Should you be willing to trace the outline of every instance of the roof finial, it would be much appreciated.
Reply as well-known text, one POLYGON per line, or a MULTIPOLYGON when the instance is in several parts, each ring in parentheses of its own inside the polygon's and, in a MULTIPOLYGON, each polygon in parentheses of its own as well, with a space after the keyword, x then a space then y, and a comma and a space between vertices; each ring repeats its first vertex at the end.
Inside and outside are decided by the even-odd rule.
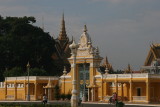
POLYGON ((84 28, 84 32, 87 32, 87 27, 85 23, 84 28))
POLYGON ((64 13, 63 11, 62 17, 62 21, 64 21, 64 13))
POLYGON ((66 67, 64 65, 63 75, 66 75, 67 74, 66 67))
POLYGON ((104 60, 104 65, 105 65, 109 64, 107 56, 106 57, 104 60))
POLYGON ((130 73, 131 69, 130 64, 128 64, 128 70, 130 73))

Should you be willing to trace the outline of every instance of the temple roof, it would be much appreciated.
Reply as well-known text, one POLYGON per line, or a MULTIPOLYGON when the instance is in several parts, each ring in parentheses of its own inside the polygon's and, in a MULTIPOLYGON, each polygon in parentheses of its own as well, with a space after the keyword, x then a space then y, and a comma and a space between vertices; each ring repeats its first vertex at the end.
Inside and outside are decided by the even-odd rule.
POLYGON ((109 72, 113 71, 113 67, 112 66, 109 62, 107 56, 106 56, 102 65, 101 64, 101 68, 102 66, 101 71, 107 73, 105 72, 109 72), (106 71, 107 70, 109 71, 106 71))
POLYGON ((148 55, 145 61, 144 66, 150 66, 152 62, 153 61, 159 59, 160 59, 160 44, 152 44, 150 47, 150 49, 148 53, 148 55))
POLYGON ((57 51, 56 50, 56 55, 53 55, 52 57, 57 60, 59 59, 62 60, 63 59, 65 64, 69 64, 68 60, 66 59, 69 58, 71 55, 71 51, 69 47, 69 45, 70 45, 72 41, 71 42, 67 36, 66 31, 65 25, 64 14, 63 12, 61 23, 61 27, 59 35, 57 39, 55 39, 55 47, 57 51))

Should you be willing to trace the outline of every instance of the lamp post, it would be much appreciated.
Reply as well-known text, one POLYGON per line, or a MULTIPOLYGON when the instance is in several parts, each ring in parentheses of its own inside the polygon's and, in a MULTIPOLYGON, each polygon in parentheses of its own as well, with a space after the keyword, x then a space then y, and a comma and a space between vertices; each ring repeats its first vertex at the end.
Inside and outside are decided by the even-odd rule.
POLYGON ((28 92, 27 97, 27 101, 30 101, 30 90, 29 86, 30 88, 29 78, 29 74, 30 66, 29 61, 27 65, 26 68, 27 66, 28 78, 28 92))
POLYGON ((76 60, 77 50, 79 46, 76 44, 74 40, 73 39, 73 43, 69 46, 71 50, 71 52, 73 59, 73 75, 72 86, 73 84, 72 90, 71 105, 71 107, 78 107, 78 103, 77 88, 77 80, 76 65, 76 60))
POLYGON ((65 93, 65 77, 67 73, 66 68, 64 65, 63 77, 64 75, 64 95, 65 93))
MULTIPOLYGON (((84 66, 83 64, 84 68, 84 74, 83 87, 83 94, 82 101, 85 102, 86 100, 86 95, 85 92, 86 94, 85 89, 86 77, 86 68, 85 64, 86 66, 86 61, 85 61, 84 62, 84 66)), ((85 57, 84 59, 85 60, 85 57)))

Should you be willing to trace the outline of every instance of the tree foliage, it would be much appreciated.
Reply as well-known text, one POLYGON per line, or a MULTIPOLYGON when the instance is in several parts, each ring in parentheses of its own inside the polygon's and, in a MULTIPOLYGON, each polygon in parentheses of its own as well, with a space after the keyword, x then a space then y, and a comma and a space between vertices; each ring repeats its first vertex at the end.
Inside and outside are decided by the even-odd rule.
MULTIPOLYGON (((47 76, 51 74, 48 74, 45 70, 37 68, 33 68, 29 70, 29 75, 32 76, 47 76)), ((27 73, 26 74, 27 76, 27 73)))
POLYGON ((54 90, 54 93, 53 93, 56 100, 59 100, 60 96, 60 89, 58 85, 57 84, 54 88, 55 92, 54 90))
POLYGON ((15 67, 9 70, 6 70, 3 75, 5 76, 3 77, 11 77, 20 76, 24 75, 24 73, 22 69, 23 68, 17 67, 15 67))
POLYGON ((44 69, 48 74, 53 75, 58 75, 59 71, 55 68, 57 68, 57 65, 55 65, 54 61, 51 57, 56 50, 54 46, 55 44, 55 42, 48 33, 44 32, 41 28, 38 27, 33 25, 36 21, 34 17, 9 17, 3 18, 1 15, 0 18, 0 65, 0 71, 4 71, 5 69, 6 68, 11 69, 15 67, 19 67, 23 69, 23 71, 26 71, 26 65, 28 62, 29 60, 31 67, 31 68, 35 68, 44 69))

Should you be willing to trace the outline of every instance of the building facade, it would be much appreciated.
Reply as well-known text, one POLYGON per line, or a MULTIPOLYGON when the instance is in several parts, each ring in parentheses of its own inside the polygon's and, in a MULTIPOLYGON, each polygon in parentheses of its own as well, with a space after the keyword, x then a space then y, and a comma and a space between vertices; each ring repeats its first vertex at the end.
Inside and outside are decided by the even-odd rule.
MULTIPOLYGON (((107 62, 105 70, 105 72, 101 72, 99 68, 102 59, 99 55, 99 51, 98 48, 93 48, 91 40, 87 32, 86 26, 85 25, 84 30, 84 31, 80 38, 79 47, 77 52, 76 67, 77 77, 79 85, 77 86, 80 98, 83 99, 84 95, 86 97, 87 101, 108 101, 112 94, 116 92, 118 96, 118 99, 121 100, 131 102, 144 102, 142 103, 159 102, 160 100, 160 92, 157 90, 160 90, 160 70, 159 72, 160 65, 160 61, 158 56, 160 53, 159 49, 160 45, 153 45, 150 50, 144 66, 142 66, 142 70, 138 72, 132 72, 129 64, 128 67, 127 71, 122 74, 109 74, 109 69, 113 69, 112 68, 107 59, 105 62, 107 62)), ((71 65, 71 70, 68 74, 64 74, 64 75, 60 77, 61 85, 61 93, 62 93, 66 94, 71 92, 72 88, 73 63, 73 59, 72 57, 68 58, 68 59, 71 65)))
POLYGON ((59 80, 59 77, 55 77, 51 76, 50 77, 46 76, 29 76, 29 78, 28 77, 26 76, 22 77, 6 77, 4 82, 0 82, 0 100, 27 100, 28 93, 29 91, 30 100, 42 100, 42 97, 44 94, 48 96, 49 100, 54 100, 54 87, 58 84, 59 80), (28 89, 28 84, 29 82, 29 87, 28 89))
MULTIPOLYGON (((99 50, 97 46, 96 48, 92 45, 92 41, 85 24, 84 29, 79 41, 79 47, 77 51, 76 62, 76 67, 75 71, 77 75, 76 76, 78 83, 77 87, 78 91, 78 97, 86 101, 108 101, 112 94, 116 92, 119 100, 131 102, 144 102, 142 103, 159 102, 160 100, 160 70, 160 44, 152 45, 145 62, 144 66, 142 66, 141 71, 136 73, 131 71, 130 65, 128 65, 128 70, 123 74, 110 74, 109 71, 113 70, 113 69, 106 56, 105 64, 102 65, 105 69, 103 73, 100 68, 102 59, 103 59, 99 54, 99 50)), ((27 96, 29 95, 31 100, 42 100, 43 94, 46 94, 49 100, 54 100, 55 98, 54 94, 55 92, 54 88, 57 84, 60 88, 60 94, 71 94, 72 89, 72 85, 74 65, 73 62, 74 58, 75 57, 71 56, 67 59, 71 66, 70 72, 66 72, 66 67, 64 67, 63 75, 59 77, 30 76, 29 79, 27 76, 21 77, 6 77, 4 82, 0 82, 0 100, 27 100, 27 96)), ((59 36, 60 40, 66 39, 66 36, 59 36)), ((63 26, 61 34, 66 35, 64 31, 64 27, 63 26)), ((62 22, 64 26, 64 16, 62 22)))

